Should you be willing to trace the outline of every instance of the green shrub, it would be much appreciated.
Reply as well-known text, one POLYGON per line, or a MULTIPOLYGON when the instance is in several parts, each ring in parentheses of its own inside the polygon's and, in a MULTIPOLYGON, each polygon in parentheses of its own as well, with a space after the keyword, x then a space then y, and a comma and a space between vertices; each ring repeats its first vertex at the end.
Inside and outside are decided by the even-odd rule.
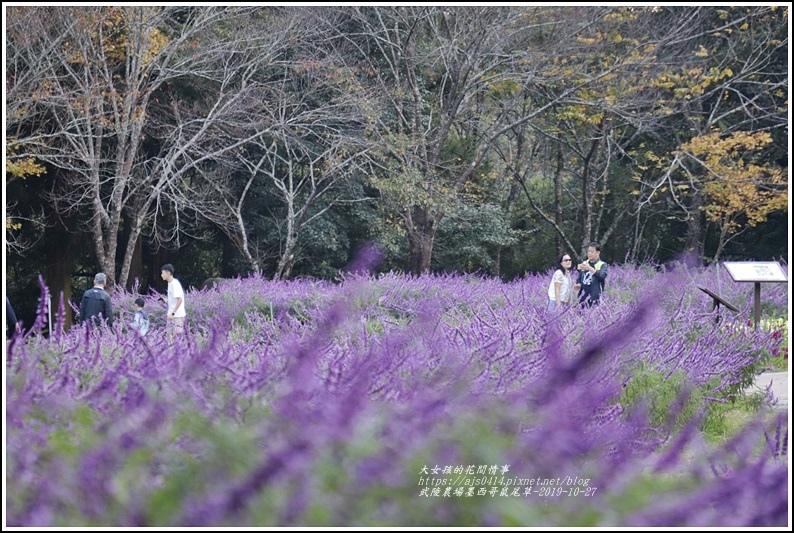
POLYGON ((632 412, 636 409, 643 408, 647 410, 648 422, 653 428, 663 428, 669 424, 674 405, 685 395, 689 395, 684 405, 678 413, 672 427, 677 430, 684 426, 695 414, 705 408, 705 401, 703 397, 703 392, 687 383, 685 373, 679 370, 670 375, 654 370, 643 367, 634 373, 622 391, 619 400, 620 404, 626 407, 628 412, 632 412))

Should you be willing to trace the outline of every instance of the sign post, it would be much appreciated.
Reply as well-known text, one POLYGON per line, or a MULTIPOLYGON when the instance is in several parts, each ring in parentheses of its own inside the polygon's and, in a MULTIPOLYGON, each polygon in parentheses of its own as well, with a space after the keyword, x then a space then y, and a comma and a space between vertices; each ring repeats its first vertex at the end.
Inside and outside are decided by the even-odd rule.
MULTIPOLYGON (((723 299, 723 298, 707 288, 703 287, 697 287, 702 291, 708 295, 712 297, 713 302, 712 307, 712 311, 718 310, 721 304, 722 305, 734 312, 739 312, 739 309, 732 304, 723 299)), ((720 318, 718 314, 715 318, 715 324, 719 321, 720 318)))
POLYGON ((755 328, 757 331, 760 323, 761 306, 760 302, 761 282, 788 282, 786 275, 778 262, 773 261, 771 262, 723 262, 730 275, 734 282, 754 282, 754 316, 755 328))

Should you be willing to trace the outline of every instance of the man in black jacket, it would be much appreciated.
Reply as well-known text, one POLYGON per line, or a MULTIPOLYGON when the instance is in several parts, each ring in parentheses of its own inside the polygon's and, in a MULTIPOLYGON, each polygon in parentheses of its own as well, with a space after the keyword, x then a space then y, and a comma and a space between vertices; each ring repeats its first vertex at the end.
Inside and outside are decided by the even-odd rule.
POLYGON ((97 273, 94 279, 94 287, 86 291, 83 296, 80 308, 80 322, 84 323, 88 322, 93 326, 101 325, 104 320, 108 326, 112 326, 113 320, 111 301, 110 295, 104 289, 106 282, 106 275, 103 273, 97 273))
POLYGON ((587 248, 587 261, 582 262, 576 267, 579 272, 577 280, 573 290, 578 292, 581 307, 588 306, 599 305, 600 297, 603 292, 608 270, 608 265, 600 259, 600 245, 595 242, 591 242, 587 248))

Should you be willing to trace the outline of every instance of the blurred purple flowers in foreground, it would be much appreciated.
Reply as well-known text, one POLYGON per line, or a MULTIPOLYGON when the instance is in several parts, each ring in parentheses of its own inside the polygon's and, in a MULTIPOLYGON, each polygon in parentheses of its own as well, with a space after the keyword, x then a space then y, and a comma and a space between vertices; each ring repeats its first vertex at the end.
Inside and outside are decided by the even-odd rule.
MULTIPOLYGON (((467 275, 409 277, 401 274, 366 275, 379 258, 371 249, 350 267, 342 284, 308 280, 274 282, 256 277, 226 281, 221 288, 190 293, 188 333, 170 347, 164 334, 164 316, 153 310, 151 331, 145 338, 124 328, 123 315, 115 329, 100 336, 79 329, 61 332, 62 317, 49 337, 34 332, 9 342, 6 361, 7 525, 12 526, 637 526, 788 526, 788 428, 786 419, 762 404, 746 424, 717 439, 708 436, 716 408, 744 397, 749 378, 764 369, 766 358, 783 350, 781 333, 753 330, 744 324, 753 300, 749 290, 715 268, 658 272, 649 266, 614 266, 601 307, 545 312, 545 274, 508 282, 467 275), (744 310, 744 318, 716 315, 697 285, 720 286, 724 297, 744 310)), ((787 287, 771 284, 764 289, 765 311, 787 318, 787 287)), ((135 294, 115 293, 114 309, 131 310, 135 294)))

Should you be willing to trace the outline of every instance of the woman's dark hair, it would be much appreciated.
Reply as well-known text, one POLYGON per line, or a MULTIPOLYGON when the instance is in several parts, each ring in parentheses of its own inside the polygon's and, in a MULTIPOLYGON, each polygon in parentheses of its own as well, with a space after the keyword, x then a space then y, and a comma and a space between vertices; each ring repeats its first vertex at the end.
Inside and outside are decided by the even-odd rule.
POLYGON ((569 266, 567 269, 563 267, 562 262, 563 258, 567 255, 573 259, 571 255, 567 253, 563 252, 563 253, 559 254, 557 259, 556 266, 556 270, 561 270, 564 274, 568 274, 568 273, 571 269, 569 266))

